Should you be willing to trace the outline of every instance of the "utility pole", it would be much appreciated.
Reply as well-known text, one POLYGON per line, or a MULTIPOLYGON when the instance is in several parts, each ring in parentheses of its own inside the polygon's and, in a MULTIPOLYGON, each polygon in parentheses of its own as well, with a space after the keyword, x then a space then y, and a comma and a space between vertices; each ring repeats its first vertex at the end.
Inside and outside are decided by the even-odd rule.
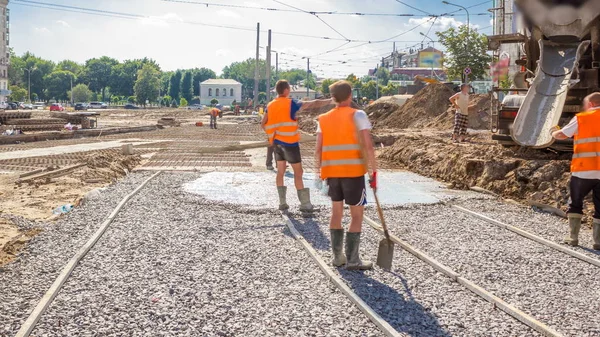
POLYGON ((257 32, 256 53, 255 74, 254 84, 253 99, 253 107, 257 106, 258 97, 259 75, 259 57, 260 35, 260 23, 257 23, 257 32))
POLYGON ((29 103, 33 103, 31 101, 31 71, 36 69, 34 68, 36 67, 33 67, 29 68, 23 69, 28 72, 28 99, 29 103))
POLYGON ((278 73, 278 52, 276 52, 276 62, 275 77, 278 81, 279 80, 278 73))
POLYGON ((310 60, 311 59, 307 58, 307 72, 306 83, 305 83, 307 91, 307 98, 310 99, 309 88, 310 69, 310 60))
POLYGON ((74 104, 73 97, 73 75, 70 76, 71 88, 71 106, 75 105, 74 104))
POLYGON ((267 104, 270 102, 271 98, 270 88, 271 76, 271 31, 269 28, 268 32, 268 36, 267 57, 266 78, 266 86, 267 90, 266 95, 266 100, 267 104))

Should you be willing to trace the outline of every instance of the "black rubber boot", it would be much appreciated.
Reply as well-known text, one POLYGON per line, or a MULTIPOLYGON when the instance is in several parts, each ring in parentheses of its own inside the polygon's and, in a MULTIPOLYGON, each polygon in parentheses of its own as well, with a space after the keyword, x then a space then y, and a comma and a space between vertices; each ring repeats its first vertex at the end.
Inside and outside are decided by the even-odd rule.
POLYGON ((279 210, 285 210, 289 209, 289 207, 286 201, 286 197, 287 187, 285 186, 279 186, 277 187, 279 198, 279 210))
POLYGON ((578 246, 578 237, 581 226, 582 214, 570 213, 568 214, 569 226, 570 232, 568 237, 564 239, 564 243, 565 243, 571 246, 578 246))
POLYGON ((344 246, 344 229, 330 229, 331 237, 331 244, 333 255, 332 265, 336 267, 344 266, 347 260, 343 250, 344 246))
POLYGON ((346 232, 346 240, 345 251, 347 260, 346 267, 347 270, 367 270, 372 269, 373 265, 370 261, 362 261, 359 256, 360 237, 361 233, 360 232, 356 233, 346 232))

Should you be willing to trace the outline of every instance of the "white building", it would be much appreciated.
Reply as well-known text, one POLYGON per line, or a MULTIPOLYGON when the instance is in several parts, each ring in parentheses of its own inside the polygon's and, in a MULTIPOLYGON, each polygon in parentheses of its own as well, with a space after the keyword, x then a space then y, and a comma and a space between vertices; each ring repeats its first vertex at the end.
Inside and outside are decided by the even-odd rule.
MULTIPOLYGON (((311 99, 309 100, 315 99, 319 95, 318 94, 315 90, 309 89, 308 92, 308 97, 307 94, 307 88, 302 86, 291 85, 289 97, 295 99, 301 100, 306 99, 311 99)), ((275 88, 272 88, 271 93, 271 97, 276 99, 277 95, 275 88)))
POLYGON ((2 36, 2 41, 0 41, 0 102, 8 102, 8 96, 12 93, 8 88, 8 68, 10 59, 9 46, 9 35, 10 31, 9 24, 9 8, 7 10, 8 0, 0 0, 0 33, 2 36))
POLYGON ((200 104, 209 105, 213 99, 217 99, 220 105, 231 105, 234 100, 237 102, 241 102, 242 92, 242 84, 232 79, 210 79, 200 83, 200 104))

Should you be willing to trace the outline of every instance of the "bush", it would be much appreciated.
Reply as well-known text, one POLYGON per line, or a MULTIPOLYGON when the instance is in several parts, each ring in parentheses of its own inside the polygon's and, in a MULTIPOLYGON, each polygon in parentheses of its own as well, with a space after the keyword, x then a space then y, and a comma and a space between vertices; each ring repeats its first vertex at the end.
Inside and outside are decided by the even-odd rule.
POLYGON ((180 105, 181 107, 185 107, 188 106, 188 101, 184 98, 182 97, 180 100, 180 105))
POLYGON ((129 96, 127 100, 129 102, 127 103, 132 103, 132 104, 136 102, 136 96, 129 96))
POLYGON ((172 100, 171 96, 167 95, 165 95, 162 100, 161 105, 166 106, 164 107, 169 107, 172 100))
POLYGON ((211 102, 212 105, 216 105, 220 102, 215 98, 214 97, 211 101, 211 102))
POLYGON ((200 97, 198 96, 194 96, 192 100, 188 103, 191 105, 196 104, 200 104, 200 97))

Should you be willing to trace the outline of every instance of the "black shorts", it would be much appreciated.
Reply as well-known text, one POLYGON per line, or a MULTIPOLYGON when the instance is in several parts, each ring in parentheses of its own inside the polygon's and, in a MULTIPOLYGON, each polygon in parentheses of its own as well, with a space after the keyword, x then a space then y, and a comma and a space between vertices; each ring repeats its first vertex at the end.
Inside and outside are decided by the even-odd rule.
POLYGON ((328 190, 328 194, 333 202, 345 201, 346 204, 350 206, 363 206, 367 204, 365 177, 361 176, 362 177, 350 178, 328 178, 327 180, 329 188, 328 190))
POLYGON ((296 164, 301 162, 301 155, 299 146, 285 146, 278 144, 274 144, 275 156, 275 161, 285 161, 291 164, 296 164))

